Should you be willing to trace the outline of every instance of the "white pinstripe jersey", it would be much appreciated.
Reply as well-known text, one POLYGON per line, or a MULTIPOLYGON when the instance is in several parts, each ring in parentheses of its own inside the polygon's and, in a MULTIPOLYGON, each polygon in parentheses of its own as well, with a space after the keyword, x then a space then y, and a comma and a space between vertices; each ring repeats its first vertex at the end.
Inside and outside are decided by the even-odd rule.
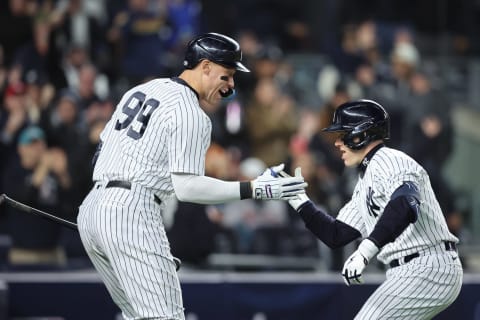
POLYGON ((176 82, 169 78, 158 78, 132 88, 124 94, 117 106, 112 117, 100 135, 103 145, 95 166, 93 176, 93 181, 123 180, 132 182, 153 190, 157 194, 161 193, 170 194, 174 192, 170 176, 170 172, 204 175, 205 169, 205 154, 210 143, 212 126, 209 118, 200 107, 196 94, 187 86, 176 82))
POLYGON ((378 220, 381 216, 393 192, 406 181, 414 182, 419 187, 420 201, 420 211, 416 222, 409 225, 395 241, 387 244, 383 247, 377 257, 380 262, 387 263, 391 261, 441 243, 441 241, 449 241, 458 242, 457 238, 450 233, 438 202, 432 189, 429 177, 425 170, 409 156, 400 151, 382 146, 370 160, 363 175, 359 177, 351 199, 340 211, 337 219, 344 222, 360 231, 363 237, 367 237, 373 230, 378 220))

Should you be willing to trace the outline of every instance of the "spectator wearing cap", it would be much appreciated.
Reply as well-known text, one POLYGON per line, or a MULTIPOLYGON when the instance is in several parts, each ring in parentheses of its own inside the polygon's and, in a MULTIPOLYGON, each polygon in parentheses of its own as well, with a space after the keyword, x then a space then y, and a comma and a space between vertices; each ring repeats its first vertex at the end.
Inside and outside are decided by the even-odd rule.
MULTIPOLYGON (((13 198, 28 205, 64 217, 61 207, 64 192, 71 186, 70 178, 66 169, 66 156, 60 149, 47 149, 45 132, 39 126, 29 126, 21 131, 18 139, 17 148, 19 161, 11 161, 4 174, 2 182, 6 193, 13 198)), ((59 225, 42 219, 36 216, 26 214, 15 208, 9 207, 5 209, 8 233, 12 240, 12 246, 8 255, 8 261, 13 268, 39 266, 61 266, 65 261, 63 250, 59 247, 59 240, 61 229, 59 225)))

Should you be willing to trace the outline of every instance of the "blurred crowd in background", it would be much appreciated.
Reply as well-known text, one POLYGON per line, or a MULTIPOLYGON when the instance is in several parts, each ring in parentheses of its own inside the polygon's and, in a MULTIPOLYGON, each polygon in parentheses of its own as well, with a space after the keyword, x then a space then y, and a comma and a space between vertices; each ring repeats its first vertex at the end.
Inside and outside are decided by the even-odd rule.
MULTIPOLYGON (((451 113, 459 101, 455 88, 441 73, 441 58, 446 56, 462 59, 478 56, 479 5, 472 1, 420 1, 416 4, 399 1, 290 1, 244 0, 240 1, 194 0, 8 0, 0 3, 0 191, 21 202, 75 222, 79 205, 91 187, 91 162, 101 131, 124 90, 151 78, 176 76, 181 72, 185 44, 198 33, 214 31, 230 35, 241 43, 244 61, 253 73, 236 75, 236 95, 223 102, 221 109, 210 115, 213 126, 212 144, 206 158, 206 175, 228 180, 253 179, 269 166, 285 162, 288 172, 300 165, 308 185, 307 194, 334 216, 351 194, 356 172, 345 168, 329 137, 320 132, 329 124, 336 106, 350 99, 367 98, 380 102, 390 113, 392 120, 390 145, 409 153, 428 171, 451 231, 468 242, 468 231, 463 222, 470 208, 458 204, 456 191, 443 176, 443 169, 454 148, 453 129, 451 113)), ((344 254, 321 246, 285 202, 243 200, 222 205, 210 206, 172 201, 164 218, 174 254, 193 267, 208 267, 208 258, 212 253, 257 254, 328 259, 327 269, 341 269, 344 254)), ((2 205, 0 209, 0 265, 8 269, 46 268, 53 269, 90 267, 77 232, 2 205)))

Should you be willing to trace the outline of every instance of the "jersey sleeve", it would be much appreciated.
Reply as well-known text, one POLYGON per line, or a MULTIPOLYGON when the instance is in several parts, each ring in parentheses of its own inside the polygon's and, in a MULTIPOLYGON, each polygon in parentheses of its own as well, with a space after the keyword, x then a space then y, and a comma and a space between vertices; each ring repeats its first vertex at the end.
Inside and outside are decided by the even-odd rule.
POLYGON ((207 149, 210 143, 211 129, 211 124, 210 120, 204 112, 198 107, 198 103, 191 101, 192 105, 189 104, 188 98, 184 98, 187 100, 177 106, 172 113, 170 119, 169 159, 169 166, 170 172, 179 173, 186 173, 198 175, 204 175, 205 171, 205 157, 207 149))
POLYGON ((354 192, 352 199, 343 206, 338 215, 336 219, 345 223, 356 229, 360 232, 363 237, 367 236, 366 228, 361 216, 360 212, 356 209, 357 198, 358 192, 354 192))
POLYGON ((389 200, 392 194, 402 185, 406 182, 411 182, 418 186, 420 185, 420 181, 421 173, 420 174, 421 167, 417 164, 413 160, 404 158, 399 158, 395 160, 398 161, 398 164, 389 168, 386 172, 386 174, 382 175, 376 177, 376 185, 383 188, 382 192, 389 200))

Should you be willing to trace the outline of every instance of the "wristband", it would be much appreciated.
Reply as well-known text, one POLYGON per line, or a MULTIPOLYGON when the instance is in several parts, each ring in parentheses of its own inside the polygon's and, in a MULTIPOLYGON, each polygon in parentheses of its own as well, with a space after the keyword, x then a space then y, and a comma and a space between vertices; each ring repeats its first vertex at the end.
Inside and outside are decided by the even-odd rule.
POLYGON ((245 199, 249 199, 252 198, 252 189, 250 181, 242 181, 244 182, 240 182, 240 198, 241 200, 245 199))

